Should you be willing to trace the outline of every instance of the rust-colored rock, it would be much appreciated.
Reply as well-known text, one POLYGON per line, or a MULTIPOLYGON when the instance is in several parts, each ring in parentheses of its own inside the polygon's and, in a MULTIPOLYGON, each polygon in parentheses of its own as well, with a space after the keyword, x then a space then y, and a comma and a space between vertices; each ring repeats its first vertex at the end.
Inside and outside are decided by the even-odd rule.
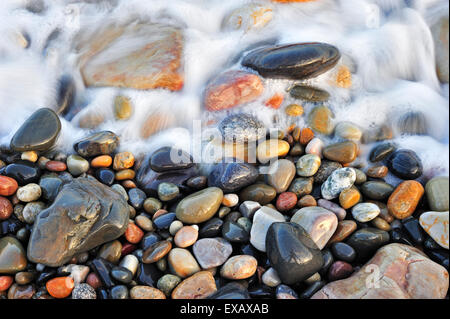
POLYGON ((347 279, 336 281, 328 284, 315 294, 311 299, 442 299, 446 296, 449 285, 449 278, 448 271, 443 267, 427 258, 422 252, 415 248, 407 245, 399 244, 390 244, 379 249, 373 258, 356 273, 347 279))
POLYGON ((359 191, 356 187, 352 187, 342 191, 339 196, 339 202, 341 207, 345 209, 348 209, 352 207, 357 204, 360 200, 361 199, 361 195, 359 191))
POLYGON ((14 280, 12 276, 0 276, 0 292, 2 292, 7 291, 12 284, 13 284, 14 280))
POLYGON ((48 292, 52 297, 57 298, 64 298, 68 297, 71 293, 74 287, 74 282, 72 278, 67 276, 65 277, 60 277, 54 278, 50 280, 46 283, 46 287, 48 292))
POLYGON ((13 207, 11 203, 7 198, 0 196, 0 220, 4 220, 8 219, 11 215, 13 211, 13 207))
POLYGON ((314 137, 314 132, 309 128, 303 128, 301 131, 299 141, 302 145, 307 145, 314 137))
POLYGON ((135 244, 139 243, 144 235, 144 233, 138 226, 133 223, 130 222, 125 232, 125 237, 129 243, 135 244))
POLYGON ((172 295, 172 299, 204 299, 215 292, 217 289, 213 275, 208 271, 200 271, 184 280, 173 290, 172 295))
POLYGON ((177 91, 182 89, 184 81, 182 57, 183 53, 183 37, 181 29, 172 26, 156 23, 154 24, 133 24, 126 26, 108 25, 101 29, 97 28, 87 35, 82 35, 77 49, 81 52, 81 72, 86 85, 99 87, 104 86, 124 87, 138 89, 145 89, 166 88, 170 90, 177 91), (133 45, 123 45, 128 41, 133 40, 133 45))
POLYGON ((283 211, 287 211, 293 208, 294 208, 297 203, 297 195, 291 192, 284 192, 279 195, 276 202, 276 206, 277 210, 283 212, 283 211))
POLYGON ((206 109, 210 111, 217 111, 227 109, 253 101, 262 94, 264 88, 260 77, 255 74, 232 70, 224 73, 215 78, 206 88, 204 104, 206 109))
POLYGON ((283 94, 279 93, 275 93, 273 96, 268 99, 265 103, 265 105, 271 108, 276 109, 280 108, 281 105, 284 99, 284 98, 283 94))
POLYGON ((115 155, 114 160, 113 169, 116 170, 121 170, 130 168, 134 165, 135 159, 132 153, 130 152, 122 152, 115 155))
POLYGON ((5 176, 0 175, 0 196, 10 196, 14 194, 18 188, 18 184, 17 181, 12 178, 5 176))
POLYGON ((422 185, 418 182, 413 180, 409 180, 401 183, 394 191, 389 197, 387 205, 389 213, 398 219, 403 219, 411 216, 414 212, 418 204, 424 193, 424 189, 422 185))

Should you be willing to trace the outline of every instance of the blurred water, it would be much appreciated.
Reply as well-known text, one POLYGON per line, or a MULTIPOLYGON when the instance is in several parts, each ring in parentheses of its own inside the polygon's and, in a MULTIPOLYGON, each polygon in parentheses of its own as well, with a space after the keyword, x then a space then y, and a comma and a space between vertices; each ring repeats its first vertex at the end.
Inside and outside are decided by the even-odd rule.
MULTIPOLYGON (((103 117, 105 122, 96 129, 112 130, 121 136, 121 148, 136 152, 145 152, 167 144, 189 149, 193 119, 206 121, 223 117, 225 113, 209 114, 202 111, 202 94, 206 83, 213 77, 224 70, 241 68, 239 62, 244 52, 261 43, 290 43, 312 41, 326 42, 337 46, 343 55, 338 67, 343 64, 352 69, 352 89, 340 88, 330 84, 337 71, 333 70, 305 82, 327 90, 332 95, 329 105, 336 115, 336 121, 345 120, 354 122, 364 128, 391 122, 398 134, 401 128, 395 126, 408 111, 422 112, 429 127, 429 136, 413 136, 397 134, 395 143, 416 150, 421 158, 427 175, 448 174, 449 169, 448 146, 449 133, 448 86, 440 84, 436 76, 433 42, 429 26, 444 14, 448 14, 448 0, 324 0, 286 5, 274 4, 269 1, 217 0, 149 0, 82 1, 68 0, 1 0, 0 8, 0 144, 8 144, 11 137, 27 116, 40 107, 56 108, 58 80, 63 74, 70 74, 75 80, 77 89, 76 104, 80 112, 64 121, 59 146, 71 152, 72 142, 88 132, 77 126, 80 118, 89 113, 103 117), (124 23, 136 20, 158 22, 169 21, 183 27, 185 39, 184 54, 185 85, 182 91, 151 90, 147 91, 111 88, 85 88, 79 72, 77 54, 74 49, 78 33, 98 29, 112 21, 124 23), (246 31, 225 31, 221 28, 224 17, 235 8, 251 2, 261 3, 273 7, 273 20, 262 29, 246 31), (143 141, 140 137, 140 127, 148 116, 157 113, 173 114, 172 128, 143 141), (133 116, 127 121, 115 122, 112 110, 113 99, 119 93, 130 96, 135 109, 133 116), (30 42, 25 50, 18 39, 18 31, 30 42)), ((274 93, 284 91, 293 81, 265 80, 265 93, 256 101, 236 110, 254 114, 269 126, 285 127, 291 123, 281 112, 265 107, 263 102, 274 93), (274 123, 273 118, 276 114, 279 119, 274 123)), ((124 51, 136 44, 131 40, 123 43, 124 51)), ((313 106, 305 103, 305 112, 309 111, 313 106)), ((304 119, 298 119, 296 123, 302 126, 304 119)), ((363 147, 363 151, 370 150, 370 145, 363 147)))

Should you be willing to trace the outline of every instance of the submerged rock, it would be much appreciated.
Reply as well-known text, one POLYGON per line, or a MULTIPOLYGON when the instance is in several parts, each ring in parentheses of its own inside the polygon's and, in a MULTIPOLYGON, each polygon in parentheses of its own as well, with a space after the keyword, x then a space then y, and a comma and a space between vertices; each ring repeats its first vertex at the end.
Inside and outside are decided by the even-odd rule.
POLYGON ((125 231, 128 223, 129 209, 124 199, 116 192, 91 178, 79 177, 64 186, 51 206, 38 215, 34 224, 28 246, 28 259, 34 262, 56 267, 68 262, 76 254, 87 251, 104 243, 120 237, 125 231))
POLYGON ((320 75, 335 66, 340 58, 340 54, 337 48, 331 45, 323 43, 302 43, 298 44, 281 45, 257 49, 249 53, 242 61, 242 65, 254 69, 264 77, 293 79, 293 80, 310 78, 320 75))
POLYGON ((157 23, 151 24, 133 24, 126 26, 119 26, 109 25, 88 35, 81 38, 77 48, 82 55, 80 63, 82 76, 87 86, 109 86, 142 89, 166 88, 170 90, 177 91, 182 89, 184 81, 182 57, 183 57, 183 35, 181 29, 173 26, 157 23))
POLYGON ((225 142, 234 142, 241 143, 254 142, 262 138, 266 135, 266 129, 263 123, 256 118, 250 115, 243 113, 233 114, 228 116, 221 121, 219 125, 219 129, 225 142))
POLYGON ((262 81, 257 75, 237 70, 232 70, 219 75, 209 83, 205 91, 205 97, 204 101, 205 107, 208 111, 218 111, 227 109, 253 101, 261 95, 264 89, 262 81))
POLYGON ((328 100, 330 95, 327 91, 317 88, 309 86, 303 85, 294 85, 289 91, 291 97, 311 102, 323 102, 328 100))
POLYGON ((75 143, 73 147, 76 152, 80 155, 84 157, 90 157, 98 155, 107 154, 111 154, 117 147, 119 143, 119 139, 117 135, 110 131, 102 131, 90 135, 75 143))

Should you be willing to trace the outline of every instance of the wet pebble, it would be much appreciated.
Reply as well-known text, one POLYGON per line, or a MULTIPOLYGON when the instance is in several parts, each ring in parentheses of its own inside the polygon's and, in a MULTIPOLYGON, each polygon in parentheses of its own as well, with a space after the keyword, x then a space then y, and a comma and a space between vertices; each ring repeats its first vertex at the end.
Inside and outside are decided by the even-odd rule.
POLYGON ((362 203, 355 205, 352 209, 352 214, 353 218, 360 222, 364 223, 370 221, 374 219, 379 215, 380 211, 379 207, 376 205, 372 203, 362 203))
POLYGON ((309 177, 315 175, 318 170, 321 164, 321 160, 319 156, 312 154, 308 154, 301 157, 300 157, 296 164, 297 172, 298 175, 304 177, 309 177))
POLYGON ((423 168, 422 163, 420 159, 414 151, 405 149, 401 149, 392 153, 387 159, 387 164, 389 168, 389 171, 400 178, 407 180, 412 180, 417 178, 421 176, 423 172, 423 168))

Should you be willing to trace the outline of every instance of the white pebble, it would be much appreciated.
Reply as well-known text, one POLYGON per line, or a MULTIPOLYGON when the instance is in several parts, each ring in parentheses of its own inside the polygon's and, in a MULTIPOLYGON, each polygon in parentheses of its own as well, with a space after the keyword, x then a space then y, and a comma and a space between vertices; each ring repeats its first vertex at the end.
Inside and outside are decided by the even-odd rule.
POLYGON ((169 228, 169 231, 172 236, 174 236, 178 231, 179 230, 183 227, 183 223, 181 221, 177 220, 176 220, 172 222, 169 228))
POLYGON ((40 198, 41 194, 42 193, 41 188, 38 184, 32 183, 31 183, 19 188, 17 191, 17 197, 20 201, 25 202, 30 202, 35 201, 40 198))

